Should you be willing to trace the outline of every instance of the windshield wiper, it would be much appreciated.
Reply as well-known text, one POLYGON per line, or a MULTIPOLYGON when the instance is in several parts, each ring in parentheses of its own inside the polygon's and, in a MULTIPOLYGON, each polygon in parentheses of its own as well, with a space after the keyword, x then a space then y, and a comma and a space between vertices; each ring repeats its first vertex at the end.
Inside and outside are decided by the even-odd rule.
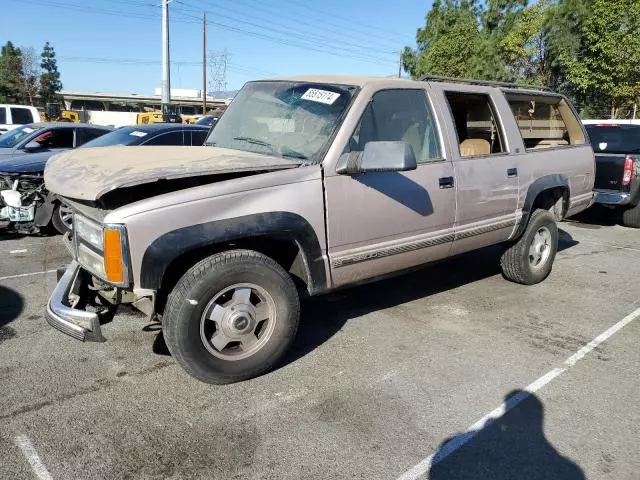
POLYGON ((271 148, 273 149, 272 145, 269 143, 265 141, 256 138, 250 137, 238 136, 240 137, 235 137, 232 139, 237 140, 244 141, 248 143, 259 145, 271 148))
POLYGON ((281 156, 283 157, 300 159, 301 160, 307 160, 308 156, 306 155, 291 149, 284 147, 281 152, 281 156))

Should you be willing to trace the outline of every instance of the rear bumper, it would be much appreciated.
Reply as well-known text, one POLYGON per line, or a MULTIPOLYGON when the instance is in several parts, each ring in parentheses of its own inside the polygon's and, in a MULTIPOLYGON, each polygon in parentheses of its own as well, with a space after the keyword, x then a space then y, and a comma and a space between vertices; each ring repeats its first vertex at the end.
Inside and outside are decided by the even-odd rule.
POLYGON ((47 321, 52 327, 80 341, 104 342, 106 338, 102 336, 99 317, 97 313, 75 308, 69 305, 69 294, 79 292, 83 278, 80 267, 76 261, 72 261, 63 274, 53 292, 49 300, 45 314, 47 321))
POLYGON ((609 205, 628 205, 631 201, 631 194, 622 192, 607 192, 595 191, 595 203, 609 205))

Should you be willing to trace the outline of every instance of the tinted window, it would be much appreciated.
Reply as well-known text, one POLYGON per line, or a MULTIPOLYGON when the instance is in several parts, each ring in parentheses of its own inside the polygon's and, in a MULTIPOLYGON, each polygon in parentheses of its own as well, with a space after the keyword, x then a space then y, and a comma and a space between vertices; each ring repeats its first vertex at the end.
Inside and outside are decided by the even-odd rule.
POLYGON ((571 144, 582 144, 586 142, 580 123, 565 100, 557 97, 537 95, 507 94, 506 96, 520 130, 526 149, 538 149, 567 146, 571 144))
POLYGON ((461 156, 466 157, 487 155, 505 152, 506 148, 501 129, 496 116, 489 96, 484 94, 452 92, 446 92, 445 96, 449 104, 454 121, 461 156))
POLYGON ((599 151, 607 153, 640 153, 640 126, 610 125, 588 125, 586 127, 593 149, 597 152, 599 151))
POLYGON ((86 143, 107 133, 108 132, 104 130, 83 128, 76 130, 76 148, 86 143))
POLYGON ((349 142, 348 151, 363 151, 366 144, 372 141, 405 141, 411 145, 417 160, 420 163, 442 158, 438 137, 437 128, 432 111, 427 103, 426 94, 421 90, 385 90, 375 94, 365 111, 349 142))
POLYGON ((30 110, 25 108, 16 108, 12 107, 11 109, 12 124, 17 124, 22 125, 32 123, 34 120, 32 114, 30 110))
POLYGON ((190 145, 190 132, 186 131, 172 131, 174 132, 163 133, 145 142, 144 145, 153 146, 164 145, 168 146, 173 145, 190 145))
POLYGON ((0 124, 6 124, 6 107, 0 107, 0 124))
POLYGON ((194 146, 202 146, 208 134, 208 130, 204 130, 206 131, 192 131, 192 138, 191 145, 194 146))
POLYGON ((83 145, 83 148, 87 148, 113 146, 125 146, 138 145, 147 138, 149 134, 145 131, 133 126, 129 127, 123 127, 103 135, 83 145))
POLYGON ((56 149, 65 148, 73 148, 73 129, 62 128, 60 129, 48 130, 37 136, 32 140, 40 144, 42 148, 56 149))

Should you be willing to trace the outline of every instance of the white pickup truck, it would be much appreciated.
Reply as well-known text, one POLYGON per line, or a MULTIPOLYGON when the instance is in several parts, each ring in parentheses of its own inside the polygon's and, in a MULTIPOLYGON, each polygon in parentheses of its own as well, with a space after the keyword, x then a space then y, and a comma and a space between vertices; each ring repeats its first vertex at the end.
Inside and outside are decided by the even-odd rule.
POLYGON ((40 122, 41 118, 36 108, 32 106, 28 106, 7 104, 0 104, 0 135, 19 126, 27 124, 40 122))

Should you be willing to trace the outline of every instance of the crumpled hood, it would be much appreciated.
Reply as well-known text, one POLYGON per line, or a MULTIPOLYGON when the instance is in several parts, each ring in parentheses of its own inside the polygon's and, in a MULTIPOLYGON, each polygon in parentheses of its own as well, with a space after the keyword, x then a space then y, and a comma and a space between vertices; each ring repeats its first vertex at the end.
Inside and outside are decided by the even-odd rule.
POLYGON ((90 201, 95 201, 108 192, 116 189, 164 180, 197 176, 238 172, 278 170, 298 167, 301 162, 295 159, 285 159, 278 157, 209 146, 198 147, 168 146, 124 146, 120 147, 81 148, 55 155, 47 162, 44 174, 45 184, 50 191, 61 196, 90 201))
POLYGON ((44 152, 40 153, 27 154, 16 156, 12 156, 5 158, 0 157, 0 173, 24 173, 35 174, 43 172, 47 161, 53 154, 52 152, 44 152))

